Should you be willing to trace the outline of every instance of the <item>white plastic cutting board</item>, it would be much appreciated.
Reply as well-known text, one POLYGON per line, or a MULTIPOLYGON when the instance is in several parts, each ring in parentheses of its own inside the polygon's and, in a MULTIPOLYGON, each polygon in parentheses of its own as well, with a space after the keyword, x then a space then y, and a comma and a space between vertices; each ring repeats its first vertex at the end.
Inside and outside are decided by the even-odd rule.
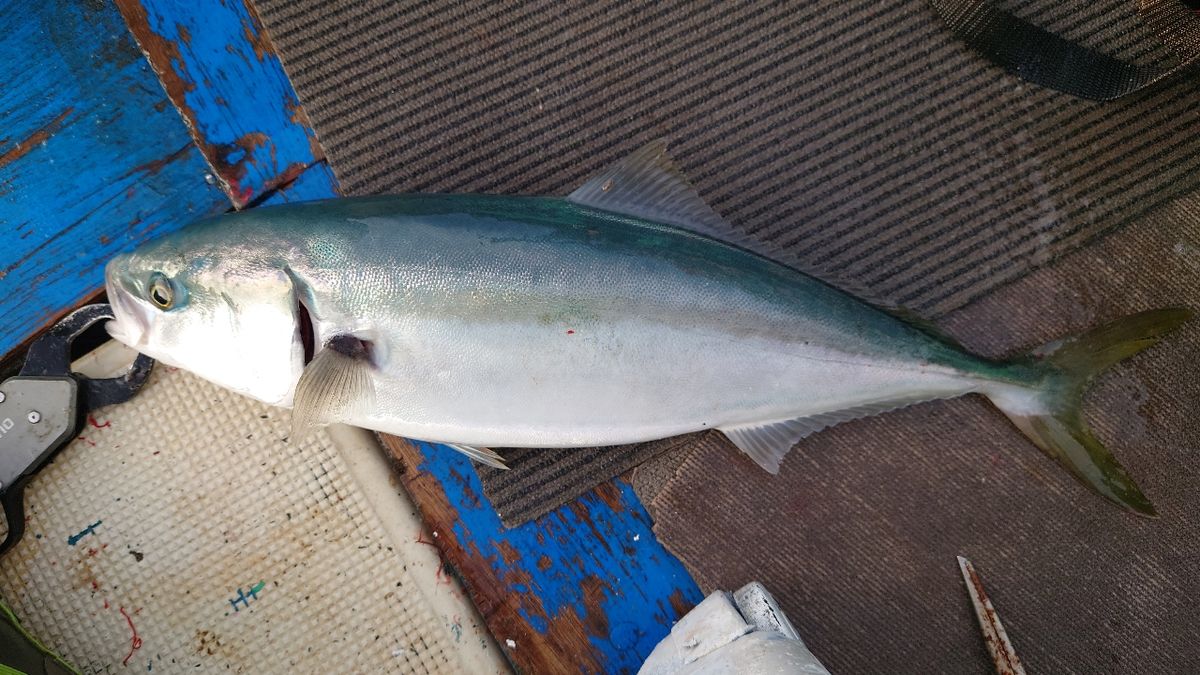
MULTIPOLYGON (((455 581, 445 574, 411 503, 396 484, 371 435, 341 426, 297 441, 289 437, 289 413, 237 396, 182 371, 159 365, 142 391, 130 402, 97 411, 83 433, 28 485, 26 496, 28 522, 24 540, 0 562, 0 593, 32 633, 86 673, 153 672, 335 673, 358 672, 474 673, 504 671, 504 661, 455 581)), ((80 366, 97 372, 132 359, 122 347, 109 343, 80 366)))

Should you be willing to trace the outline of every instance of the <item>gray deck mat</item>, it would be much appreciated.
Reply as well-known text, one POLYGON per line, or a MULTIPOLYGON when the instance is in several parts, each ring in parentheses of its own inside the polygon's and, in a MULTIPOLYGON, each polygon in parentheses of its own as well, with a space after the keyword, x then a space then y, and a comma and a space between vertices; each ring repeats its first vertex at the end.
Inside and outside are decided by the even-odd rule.
MULTIPOLYGON (((677 159, 717 211, 748 231, 786 246, 792 262, 854 292, 899 303, 937 320, 987 302, 990 294, 1200 185, 1200 81, 1188 77, 1112 103, 1087 102, 1025 84, 990 65, 953 39, 922 0, 742 4, 701 2, 591 4, 542 2, 441 4, 258 0, 258 8, 347 194, 418 191, 472 191, 564 194, 607 164, 653 138, 667 136, 677 159)), ((1022 17, 1116 56, 1145 63, 1168 59, 1167 50, 1146 33, 1127 0, 1005 2, 1022 17)), ((488 492, 522 497, 498 507, 503 512, 532 514, 608 477, 626 462, 596 453, 560 452, 527 466, 557 469, 534 481, 522 470, 484 476, 488 492)), ((921 521, 929 511, 956 509, 969 521, 984 503, 959 507, 943 501, 903 515, 921 521)), ((828 599, 821 612, 864 621, 863 608, 828 599)), ((846 554, 831 541, 804 553, 833 562, 846 554)), ((939 408, 924 405, 909 412, 917 429, 939 408)), ((861 456, 847 471, 873 475, 871 459, 861 456)), ((924 649, 937 650, 939 635, 929 622, 924 649)), ((878 487, 902 497, 909 487, 895 480, 878 487)), ((915 575, 913 593, 941 591, 915 575)), ((703 523, 713 506, 707 508, 677 522, 703 523)), ((1080 305, 1101 317, 1103 297, 1080 305)), ((832 665, 865 668, 864 661, 834 659, 832 665)), ((993 434, 964 422, 960 433, 993 434)), ((877 660, 875 670, 904 665, 877 660)))

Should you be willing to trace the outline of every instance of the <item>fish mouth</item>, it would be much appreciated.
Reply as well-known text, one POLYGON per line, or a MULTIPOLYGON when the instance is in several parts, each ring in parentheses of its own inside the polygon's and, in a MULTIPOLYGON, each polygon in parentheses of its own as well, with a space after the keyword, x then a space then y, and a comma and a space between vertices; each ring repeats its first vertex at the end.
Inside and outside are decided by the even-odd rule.
POLYGON ((107 265, 105 273, 105 285, 108 299, 113 311, 114 318, 105 325, 106 330, 113 339, 134 349, 140 349, 145 346, 150 327, 149 312, 126 287, 116 266, 117 258, 107 265))

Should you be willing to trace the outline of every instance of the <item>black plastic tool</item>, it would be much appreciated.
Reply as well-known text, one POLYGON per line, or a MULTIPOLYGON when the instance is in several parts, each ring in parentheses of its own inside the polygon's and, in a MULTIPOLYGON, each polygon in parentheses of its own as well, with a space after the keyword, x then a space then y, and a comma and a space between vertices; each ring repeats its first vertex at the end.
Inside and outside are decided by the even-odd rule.
POLYGON ((8 527, 7 535, 0 545, 0 554, 5 553, 21 539, 25 525, 23 491, 28 480, 80 431, 90 411, 100 407, 123 402, 131 398, 147 380, 154 363, 151 358, 139 354, 128 371, 121 376, 104 379, 92 379, 71 371, 71 344, 89 328, 99 322, 115 318, 108 304, 95 304, 83 307, 73 312, 35 341, 29 349, 24 365, 19 374, 0 383, 0 500, 8 527))

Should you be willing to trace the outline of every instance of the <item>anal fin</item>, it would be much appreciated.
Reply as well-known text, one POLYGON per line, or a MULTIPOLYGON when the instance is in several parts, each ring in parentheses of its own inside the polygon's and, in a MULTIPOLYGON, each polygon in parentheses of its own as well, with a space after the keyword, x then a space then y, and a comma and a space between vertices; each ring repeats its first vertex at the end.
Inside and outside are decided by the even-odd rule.
POLYGON ((881 413, 930 399, 926 397, 915 397, 911 399, 893 400, 843 409, 799 418, 770 422, 718 427, 730 441, 770 474, 778 474, 783 459, 795 444, 805 437, 839 423, 881 413))

